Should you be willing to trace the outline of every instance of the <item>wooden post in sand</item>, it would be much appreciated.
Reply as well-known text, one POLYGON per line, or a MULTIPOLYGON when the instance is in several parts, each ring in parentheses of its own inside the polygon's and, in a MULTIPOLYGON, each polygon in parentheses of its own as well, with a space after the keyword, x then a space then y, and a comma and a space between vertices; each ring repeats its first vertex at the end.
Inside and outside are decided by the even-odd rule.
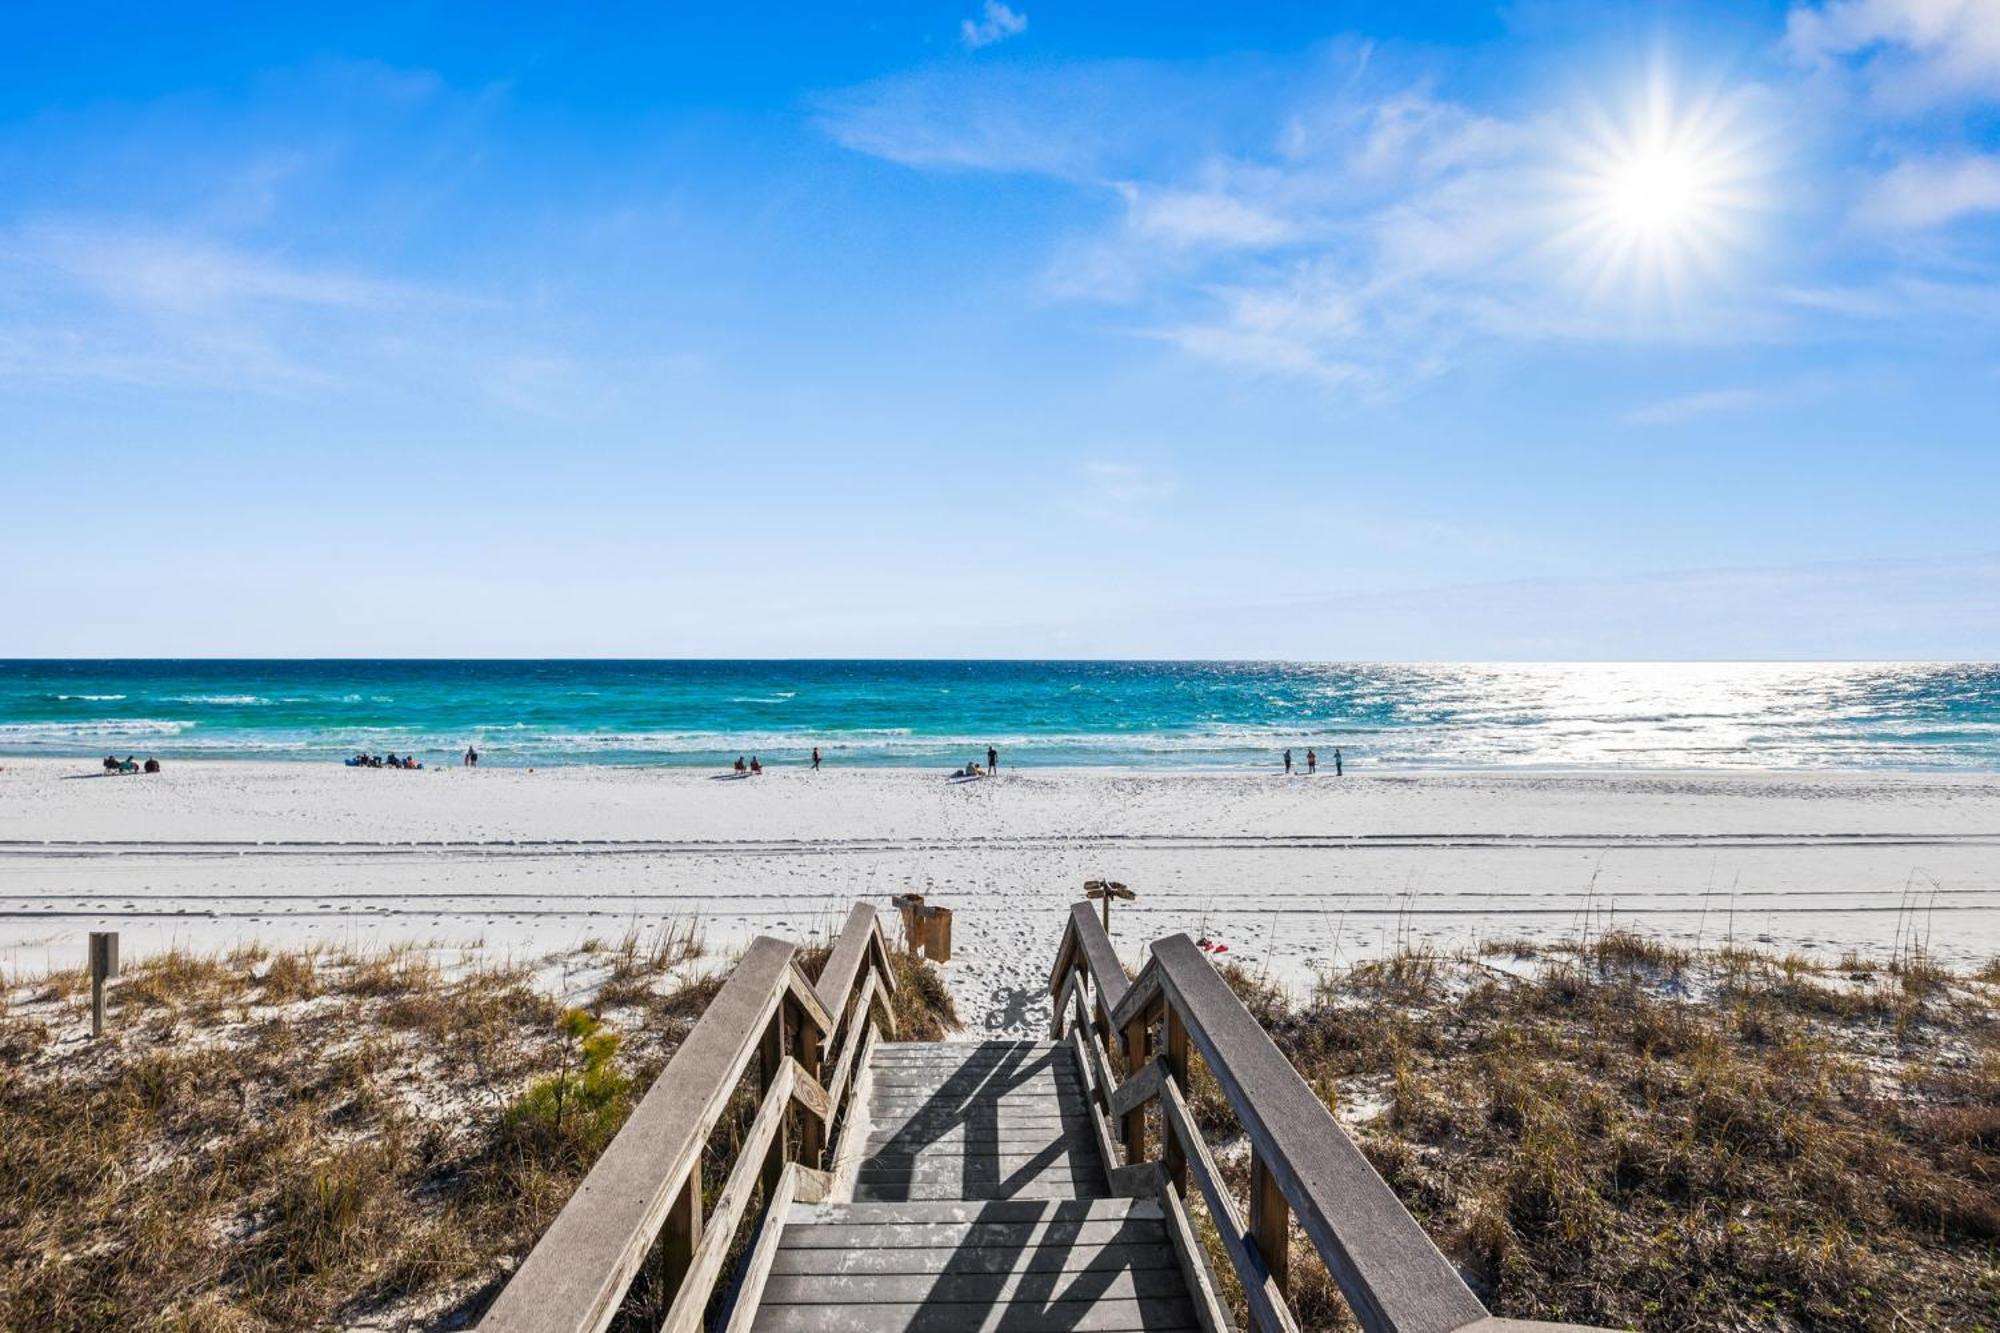
POLYGON ((906 952, 912 956, 920 954, 922 945, 920 920, 924 903, 924 895, 916 893, 905 893, 893 897, 891 903, 900 913, 906 952))
POLYGON ((118 932, 91 932, 89 936, 89 962, 92 990, 92 1039, 102 1038, 106 1024, 106 988, 108 981, 119 975, 118 932))
POLYGON ((927 918, 925 926, 925 954, 933 962, 949 962, 951 957, 951 933, 952 913, 950 908, 926 906, 920 913, 927 918))
POLYGON ((1136 894, 1121 883, 1110 881, 1092 880, 1085 883, 1085 894, 1087 898, 1102 901, 1102 923, 1106 934, 1110 934, 1110 909, 1113 898, 1132 900, 1136 899, 1136 894))

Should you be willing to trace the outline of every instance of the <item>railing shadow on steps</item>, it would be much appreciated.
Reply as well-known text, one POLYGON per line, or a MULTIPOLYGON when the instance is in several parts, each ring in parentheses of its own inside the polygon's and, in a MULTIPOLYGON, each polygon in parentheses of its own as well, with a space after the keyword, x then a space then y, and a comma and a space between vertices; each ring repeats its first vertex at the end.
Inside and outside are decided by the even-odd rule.
POLYGON ((1487 1310, 1196 945, 1185 933, 1155 941, 1138 976, 1129 980, 1091 903, 1073 905, 1049 984, 1056 1003, 1051 1036, 1069 1039, 1084 1067, 1106 1156, 1121 1194, 1155 1189, 1175 1223, 1169 1230, 1187 1234, 1183 1200, 1191 1175, 1205 1202, 1259 1333, 1298 1333, 1289 1301, 1288 1218, 1293 1215, 1366 1333, 1606 1333, 1577 1325, 1497 1318, 1487 1310), (1190 1048, 1201 1054, 1250 1141, 1251 1164, 1248 1217, 1230 1194, 1185 1101, 1190 1048), (1157 1161, 1148 1152, 1147 1107, 1159 1102, 1164 1141, 1157 1161))
MULTIPOLYGON (((878 1031, 894 1036, 891 1000, 897 984, 874 907, 854 905, 815 985, 798 969, 796 944, 764 936, 751 944, 707 1009, 478 1325, 480 1333, 600 1333, 615 1317, 628 1289, 659 1243, 662 1288, 670 1300, 662 1333, 692 1333, 700 1327, 761 1183, 766 1224, 740 1265, 739 1287, 757 1288, 790 1203, 823 1199, 832 1181, 824 1167, 846 1123, 845 1112, 878 1031), (759 1068, 762 1097, 734 1167, 705 1211, 702 1151, 753 1059, 759 1068), (802 1132, 787 1132, 796 1106, 802 1132)), ((732 1311, 726 1326, 745 1329, 751 1310, 732 1311)))

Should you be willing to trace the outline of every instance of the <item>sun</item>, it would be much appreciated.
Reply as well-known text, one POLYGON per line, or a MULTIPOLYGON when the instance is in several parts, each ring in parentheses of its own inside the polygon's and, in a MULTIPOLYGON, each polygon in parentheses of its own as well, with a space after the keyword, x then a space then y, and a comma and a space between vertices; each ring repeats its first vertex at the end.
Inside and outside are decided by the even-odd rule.
POLYGON ((1679 90, 1665 69, 1656 69, 1620 111, 1592 110, 1573 116, 1564 151, 1566 163, 1557 197, 1565 219, 1559 236, 1595 290, 1626 289, 1675 300, 1698 283, 1719 277, 1746 240, 1749 221, 1762 204, 1757 190, 1761 169, 1754 138, 1739 99, 1717 94, 1695 97, 1679 90))
POLYGON ((1697 156, 1666 146, 1639 151, 1607 172, 1601 183, 1598 203, 1606 215, 1605 225, 1623 230, 1636 238, 1657 237, 1683 230, 1699 229, 1705 224, 1709 201, 1709 173, 1697 156))

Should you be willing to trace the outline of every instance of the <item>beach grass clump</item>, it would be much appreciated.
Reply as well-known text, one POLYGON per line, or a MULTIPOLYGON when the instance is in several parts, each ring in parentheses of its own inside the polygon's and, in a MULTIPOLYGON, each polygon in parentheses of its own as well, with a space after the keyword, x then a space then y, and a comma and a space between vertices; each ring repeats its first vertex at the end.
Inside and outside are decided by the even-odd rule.
POLYGON ((649 1009, 613 1023, 551 1001, 524 966, 468 966, 447 976, 428 949, 349 954, 238 948, 218 957, 171 951, 132 965, 111 993, 112 1033, 97 1043, 82 1039, 88 1017, 72 990, 42 978, 7 986, 0 1035, 0 1191, 9 1201, 0 1231, 0 1328, 146 1328, 285 1329, 362 1324, 393 1327, 468 1324, 543 1231, 720 985, 712 979, 663 980, 649 1009))
MULTIPOLYGON (((1498 1315, 1661 1330, 2000 1328, 2000 1005, 1985 979, 1952 975, 1920 956, 1875 968, 1728 948, 1700 952, 1610 933, 1587 941, 1536 945, 1539 966, 1526 975, 1489 968, 1476 959, 1392 958, 1322 978, 1305 999, 1274 1007, 1266 988, 1236 969, 1223 973, 1390 1184, 1498 1315)), ((1305 1328, 1353 1328, 1311 1248, 1294 1229, 1295 1307, 1305 1328)), ((1248 1154, 1237 1151, 1194 1068, 1188 1097, 1235 1191, 1247 1191, 1248 1154)))
MULTIPOLYGON (((150 1328, 271 1330, 334 1326, 469 1326, 541 1235, 724 984, 728 970, 682 966, 703 956, 699 930, 672 926, 560 962, 641 982, 614 1008, 601 993, 583 1008, 562 1006, 537 986, 534 966, 471 961, 447 971, 433 948, 275 950, 241 945, 218 957, 173 950, 135 964, 111 992, 112 1031, 103 1041, 86 1042, 87 1006, 71 972, 0 986, 0 1195, 9 1201, 0 1230, 0 1329, 150 1328)), ((957 1022, 940 975, 925 962, 898 958, 898 1016, 907 1031, 938 1035, 957 1022)), ((733 1166, 762 1095, 753 1064, 704 1148, 704 1192, 712 1199, 733 1166)), ((656 1327, 665 1310, 652 1265, 636 1283, 618 1327, 656 1327)))
MULTIPOLYGON (((953 997, 941 971, 927 960, 902 950, 891 949, 888 956, 898 987, 889 1007, 896 1023, 896 1041, 928 1041, 944 1039, 962 1026, 953 997)), ((820 944, 801 949, 797 956, 798 965, 807 978, 816 982, 832 951, 831 944, 820 944)))

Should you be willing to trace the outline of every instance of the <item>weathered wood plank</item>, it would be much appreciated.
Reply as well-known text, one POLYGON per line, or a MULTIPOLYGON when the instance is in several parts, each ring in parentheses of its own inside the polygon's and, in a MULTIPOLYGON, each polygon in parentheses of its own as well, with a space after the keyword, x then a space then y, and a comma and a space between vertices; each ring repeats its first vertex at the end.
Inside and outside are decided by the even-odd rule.
POLYGON ((766 1206, 764 1222, 757 1239, 743 1263, 741 1273, 731 1294, 725 1333, 749 1333, 770 1276, 787 1215, 797 1192, 800 1168, 795 1164, 787 1167, 766 1206))
POLYGON ((766 1280, 763 1299, 766 1304, 868 1305, 946 1303, 1044 1305, 1049 1303, 1171 1297, 1186 1298, 1186 1284, 1177 1268, 1123 1269, 1104 1259, 1099 1267, 1076 1271, 1051 1271, 992 1273, 775 1275, 766 1280))
POLYGON ((1136 1200, 1108 1202, 1038 1203, 983 1203, 906 1205, 829 1202, 812 1209, 794 1208, 791 1222, 860 1223, 874 1221, 908 1221, 941 1224, 997 1223, 1020 1224, 1059 1223, 1130 1219, 1158 1222, 1164 1215, 1157 1201, 1136 1200))
MULTIPOLYGON (((920 1249, 964 1253, 988 1249, 1017 1254, 1028 1249, 1049 1246, 1091 1247, 1118 1244, 1166 1244, 1165 1230, 1160 1219, 1104 1217, 1080 1221, 1041 1222, 907 1223, 819 1223, 787 1226, 779 1248, 848 1251, 891 1249, 920 1249)), ((1102 1199, 1088 1202, 1123 1204, 1124 1200, 1102 1199)), ((1031 1203, 1036 1201, 994 1201, 1031 1203)))
POLYGON ((1002 1333, 1165 1333, 1198 1329, 1190 1302, 1184 1296, 1133 1301, 1065 1302, 1043 1307, 946 1303, 873 1306, 764 1305, 755 1327, 762 1333, 1002 1333))
MULTIPOLYGON (((864 965, 872 961, 871 952, 878 943, 880 929, 876 909, 870 904, 857 902, 852 907, 814 988, 825 1010, 832 1015, 839 1015, 843 1010, 864 965)), ((885 978, 890 986, 894 985, 893 969, 888 966, 884 948, 877 974, 885 978)))
POLYGON ((1094 1144, 1087 1125, 1080 1113, 1069 1123, 1009 1127, 995 1124, 975 1124, 962 1119, 943 1132, 931 1135, 901 1134, 891 1131, 876 1130, 867 1137, 869 1151, 902 1151, 914 1147, 961 1147, 970 1151, 991 1150, 997 1146, 1002 1153, 1019 1150, 1034 1151, 1054 1143, 1094 1144))
POLYGON ((1080 1138, 1031 1143, 1001 1142, 982 1144, 944 1144, 934 1148, 913 1147, 907 1143, 901 1143, 871 1152, 865 1160, 886 1168, 902 1167, 927 1162, 975 1163, 990 1166, 1010 1166, 1032 1161, 1040 1162, 1065 1161, 1085 1166, 1101 1174, 1102 1168, 1094 1141, 1080 1138))
MULTIPOLYGON (((745 1133, 741 1151, 712 1208, 710 1224, 695 1252, 684 1283, 678 1292, 661 1327, 663 1333, 695 1333, 734 1240, 735 1234, 764 1172, 767 1150, 779 1140, 802 1070, 788 1056, 782 1060, 752 1124, 745 1133)), ((777 1197, 784 1174, 782 1170, 766 1194, 777 1197)))
POLYGON ((1448 1333, 1487 1316, 1484 1308, 1323 1105, 1186 934, 1155 942, 1154 957, 1165 993, 1187 1022, 1189 1037, 1224 1090, 1256 1152, 1268 1164, 1275 1183, 1340 1286, 1363 1329, 1373 1333, 1448 1333))
POLYGON ((1233 1198, 1227 1193, 1219 1170, 1176 1085, 1170 1079, 1162 1085, 1162 1104, 1167 1135, 1181 1144, 1190 1172, 1203 1196, 1215 1228, 1244 1291, 1251 1318, 1260 1333, 1297 1333, 1297 1325, 1283 1296, 1263 1264, 1261 1257, 1247 1244, 1247 1226, 1233 1198))
POLYGON ((866 1189, 870 1194, 943 1191, 938 1197, 972 1197, 977 1193, 987 1197, 1015 1197, 1038 1196, 1043 1189, 1053 1192, 1055 1197, 1079 1197, 1106 1186, 1101 1173, 1079 1173, 1066 1166, 1018 1171, 971 1171, 960 1169, 931 1169, 864 1171, 855 1183, 857 1191, 866 1189), (963 1195, 950 1195, 952 1188, 964 1191, 963 1195))
POLYGON ((1009 1248, 968 1249, 899 1247, 848 1250, 779 1248, 771 1270, 773 1274, 808 1275, 838 1273, 986 1273, 1068 1271, 1107 1266, 1117 1269, 1167 1269, 1180 1272, 1174 1249, 1170 1245, 1122 1243, 1096 1246, 1058 1245, 1020 1250, 1009 1248))
POLYGON ((1154 1191, 1161 1204, 1172 1251, 1177 1260, 1177 1272, 1181 1276, 1205 1333, 1235 1333, 1230 1317, 1225 1309, 1205 1250, 1195 1236, 1190 1218, 1175 1187, 1161 1171, 1154 1191))
POLYGON ((756 1051, 760 1038, 795 975, 792 944, 764 936, 754 941, 700 1020, 481 1322, 486 1333, 596 1333, 608 1323, 697 1160, 702 1146, 756 1051))
POLYGON ((1057 1200, 1112 1196, 1109 1188, 1066 1179, 1059 1182, 1034 1182, 1024 1185, 975 1185, 952 1182, 893 1184, 857 1183, 854 1196, 859 1200, 918 1201, 941 1200, 1057 1200))

